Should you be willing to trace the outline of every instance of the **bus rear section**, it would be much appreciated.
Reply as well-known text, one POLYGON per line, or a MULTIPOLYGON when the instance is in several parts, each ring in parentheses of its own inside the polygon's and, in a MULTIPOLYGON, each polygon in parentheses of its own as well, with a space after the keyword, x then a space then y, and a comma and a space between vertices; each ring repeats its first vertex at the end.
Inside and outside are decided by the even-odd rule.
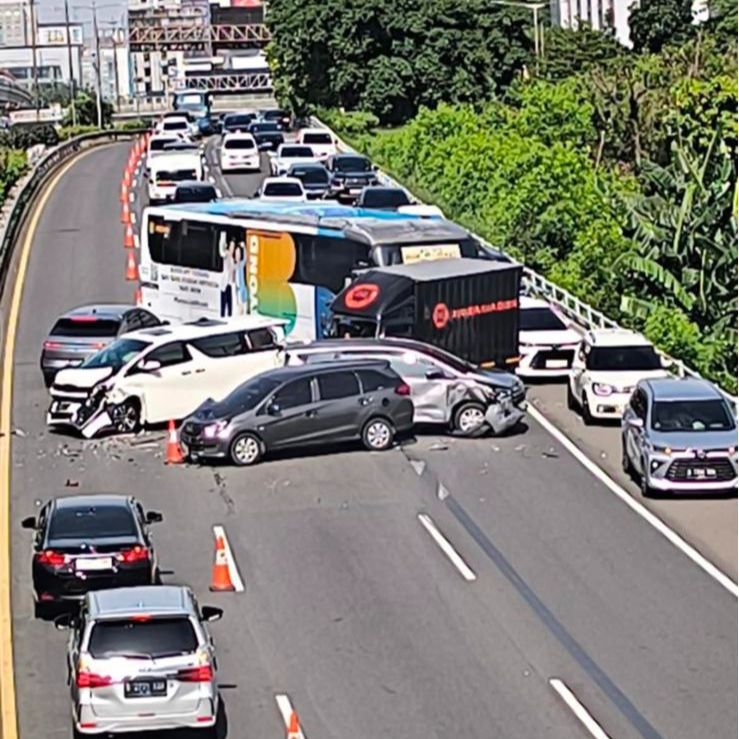
POLYGON ((185 154, 166 153, 153 159, 150 165, 148 189, 149 200, 150 204, 172 201, 178 184, 183 181, 194 180, 201 181, 203 177, 203 166, 199 151, 185 154))

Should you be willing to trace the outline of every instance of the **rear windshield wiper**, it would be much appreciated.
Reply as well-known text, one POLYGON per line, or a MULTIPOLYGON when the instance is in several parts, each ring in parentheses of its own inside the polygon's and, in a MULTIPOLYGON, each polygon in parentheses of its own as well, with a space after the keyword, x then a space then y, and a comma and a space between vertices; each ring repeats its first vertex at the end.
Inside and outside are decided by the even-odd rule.
POLYGON ((158 659, 192 654, 193 652, 189 650, 174 650, 176 651, 160 652, 156 653, 152 655, 152 659, 158 659))
POLYGON ((145 659, 149 660, 153 659, 153 655, 141 652, 106 651, 98 655, 92 655, 97 658, 107 658, 118 657, 130 659, 145 659))

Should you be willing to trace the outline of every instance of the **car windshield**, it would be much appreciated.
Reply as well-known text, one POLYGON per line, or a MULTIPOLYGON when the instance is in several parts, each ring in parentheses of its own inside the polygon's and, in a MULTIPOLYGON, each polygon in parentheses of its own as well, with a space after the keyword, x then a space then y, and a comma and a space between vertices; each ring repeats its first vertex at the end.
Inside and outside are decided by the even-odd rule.
POLYGON ((88 652, 96 659, 116 656, 149 657, 153 658, 192 653, 198 648, 198 639, 188 617, 150 617, 143 615, 129 619, 101 620, 94 623, 89 639, 88 652))
POLYGON ((329 180, 329 175, 326 169, 321 167, 317 167, 315 168, 297 169, 291 170, 290 175, 299 178, 304 184, 327 184, 329 180))
POLYGON ((265 376, 261 376, 253 379, 240 386, 229 394, 219 405, 229 413, 234 413, 252 409, 255 407, 280 385, 280 382, 265 376))
POLYGON ((209 186, 196 187, 185 187, 179 186, 175 193, 175 202, 210 202, 217 199, 217 194, 214 188, 209 186))
POLYGON ((164 171, 160 171, 156 173, 156 181, 160 183, 163 182, 173 182, 197 179, 195 170, 191 169, 186 170, 164 171))
POLYGON ((179 120, 175 121, 166 121, 163 126, 163 130, 167 131, 180 130, 186 130, 188 127, 188 123, 183 120, 179 120))
POLYGON ((366 157, 341 157, 335 161, 335 169, 341 172, 367 172, 371 170, 371 162, 366 157))
POLYGON ((599 371, 646 371, 660 369, 661 363, 658 355, 652 346, 620 346, 618 347, 593 347, 587 357, 586 364, 587 369, 599 371))
POLYGON ((311 148, 307 146, 289 146, 285 147, 283 146, 280 150, 279 156, 283 158, 313 158, 313 152, 311 148))
POLYGON ((120 321, 111 319, 100 319, 94 316, 76 316, 71 318, 62 318, 58 320, 51 331, 51 335, 58 337, 112 337, 116 336, 120 327, 120 321))
POLYGON ((236 139, 231 139, 227 140, 224 144, 224 148, 228 150, 250 150, 255 148, 255 142, 251 139, 241 138, 236 139))
POLYGON ((53 514, 50 521, 48 535, 50 541, 65 539, 91 539, 133 537, 138 536, 132 512, 127 507, 106 505, 86 505, 78 507, 66 507, 58 508, 53 514))
POLYGON ((244 114, 240 115, 234 115, 228 116, 223 125, 227 128, 231 128, 243 126, 248 126, 251 121, 253 120, 254 116, 250 114, 244 114))
POLYGON ((652 428, 661 432, 680 431, 686 432, 719 431, 728 431, 735 428, 735 424, 724 402, 718 399, 706 400, 658 401, 654 403, 652 410, 652 428))
POLYGON ((85 360, 81 366, 84 368, 112 368, 116 371, 120 370, 123 366, 132 360, 149 346, 147 342, 125 338, 120 338, 112 343, 108 346, 85 360))
POLYGON ((264 187, 263 195, 267 196, 288 197, 298 197, 303 194, 299 185, 295 183, 291 183, 269 183, 264 187))
POLYGON ((404 191, 400 189, 369 189, 364 192, 362 196, 362 203, 365 207, 374 208, 397 208, 405 205, 409 205, 410 201, 404 191))
POLYGON ((560 331, 568 329, 565 324, 550 308, 544 307, 538 308, 529 308, 520 310, 520 331, 560 331))
POLYGON ((253 123, 251 126, 252 131, 257 132, 280 132, 279 126, 273 122, 261 122, 257 123, 253 123))
POLYGON ((306 144, 329 145, 333 143, 331 135, 328 133, 317 132, 315 133, 305 133, 302 138, 303 142, 306 144))

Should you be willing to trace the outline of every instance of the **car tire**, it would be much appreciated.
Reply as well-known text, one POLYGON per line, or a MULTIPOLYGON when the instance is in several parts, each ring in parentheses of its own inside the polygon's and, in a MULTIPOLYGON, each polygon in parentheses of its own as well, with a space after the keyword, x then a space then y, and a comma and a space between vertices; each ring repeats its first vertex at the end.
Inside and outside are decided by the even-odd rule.
POLYGON ((235 436, 230 445, 229 450, 229 455, 234 464, 238 466, 249 466, 257 463, 262 457, 264 452, 263 443, 256 435, 249 432, 244 432, 235 436))
POLYGON ((457 434, 466 437, 474 438, 484 433, 486 429, 485 410, 481 404, 472 402, 467 402, 461 404, 455 411, 453 417, 453 431, 457 434))
POLYGON ((118 433, 135 433, 141 429, 141 407, 139 402, 133 399, 129 399, 114 407, 111 412, 111 416, 115 428, 118 433))
POLYGON ((625 442, 622 437, 622 460, 621 458, 623 472, 630 478, 633 478, 634 472, 633 466, 626 450, 626 446, 625 442))
POLYGON ((50 604, 34 600, 34 618, 38 620, 44 620, 48 618, 51 612, 50 604))
POLYGON ((362 441, 366 449, 373 451, 384 451, 390 448, 393 444, 395 433, 393 428, 389 421, 383 418, 375 417, 367 421, 362 430, 362 441))
POLYGON ((583 393, 581 410, 583 421, 586 426, 590 426, 594 424, 595 420, 591 413, 586 393, 583 393))
POLYGON ((567 382, 567 392, 566 390, 567 398, 566 402, 568 410, 577 411, 578 409, 578 405, 569 380, 567 382))
MULTIPOLYGON (((642 471, 640 478, 640 489, 642 497, 647 498, 651 498, 655 497, 655 492, 653 488, 648 484, 648 479, 646 473, 642 471)), ((642 464, 645 465, 644 461, 642 464)), ((643 467, 643 471, 645 468, 643 467)))

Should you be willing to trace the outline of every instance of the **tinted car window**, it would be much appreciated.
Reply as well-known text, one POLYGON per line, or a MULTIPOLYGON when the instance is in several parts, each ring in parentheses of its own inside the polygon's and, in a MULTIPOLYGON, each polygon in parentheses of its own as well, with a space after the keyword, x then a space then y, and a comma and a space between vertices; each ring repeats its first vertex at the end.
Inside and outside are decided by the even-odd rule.
POLYGON ((392 379, 377 370, 360 370, 358 373, 361 383, 363 392, 366 393, 393 387, 392 379))
POLYGON ((400 189, 384 188, 382 189, 370 189, 365 191, 362 196, 362 204, 367 207, 374 208, 396 208, 411 204, 404 191, 400 189))
POLYGON ((354 396, 360 394, 359 384, 357 378, 353 372, 342 371, 318 375, 318 383, 321 400, 326 400, 339 399, 354 396))
POLYGON ((173 138, 163 138, 161 139, 152 139, 149 145, 150 151, 160 151, 164 150, 165 146, 177 141, 173 138))
POLYGON ((100 621, 94 624, 89 641, 88 650, 93 657, 98 658, 120 654, 142 654, 154 657, 166 655, 189 654, 197 649, 198 641, 190 620, 184 617, 168 618, 157 617, 150 620, 122 620, 100 621))
POLYGON ((226 334, 204 337, 191 342, 195 348, 210 357, 223 357, 240 355, 246 352, 246 348, 242 333, 235 332, 226 334))
POLYGON ((280 152, 280 157, 313 157, 313 152, 311 148, 307 146, 283 146, 280 152))
POLYGON ((330 133, 305 133, 302 138, 303 143, 307 144, 328 145, 333 143, 330 133))
POLYGON ((652 410, 652 428, 664 432, 674 431, 685 432, 718 431, 727 431, 734 428, 734 423, 724 401, 715 400, 675 401, 659 401, 654 404, 652 410))
POLYGON ((57 336, 74 337, 113 337, 117 335, 120 325, 119 320, 98 319, 93 316, 89 317, 63 318, 58 320, 50 333, 57 336))
POLYGON ((151 352, 147 357, 147 361, 156 361, 160 362, 162 367, 172 366, 189 360, 190 358, 185 346, 182 342, 175 342, 165 345, 151 352))
POLYGON ((334 160, 334 170, 341 172, 367 172, 371 170, 371 162, 366 157, 342 157, 342 158, 334 160))
POLYGON ((224 148, 228 150, 250 150, 255 148, 255 142, 251 139, 230 139, 225 142, 224 148))
POLYGON ((660 369, 661 365, 659 357, 652 346, 623 346, 621 347, 593 347, 587 356, 586 367, 591 370, 612 371, 642 371, 660 369))
POLYGON ((249 341, 253 349, 256 350, 275 347, 275 340, 271 331, 265 327, 260 329, 255 329, 248 332, 249 341))
POLYGON ((282 409, 287 409, 311 403, 312 401, 310 378, 302 378, 289 383, 276 393, 273 400, 282 409))
POLYGON ((255 407, 279 386, 279 382, 268 377, 261 376, 247 382, 236 389, 225 398, 218 406, 231 410, 250 410, 255 407))
POLYGON ((147 328, 156 326, 160 325, 159 319, 154 315, 145 310, 141 309, 142 310, 135 311, 140 315, 142 327, 147 328))
POLYGON ((322 167, 302 168, 296 167, 290 169, 289 176, 293 176, 299 179, 306 184, 327 184, 330 178, 327 170, 322 167))
POLYGON ((121 506, 101 506, 97 505, 77 508, 66 508, 57 509, 51 517, 48 536, 50 540, 119 537, 129 537, 136 536, 137 532, 133 515, 128 508, 121 506))
POLYGON ((250 125, 250 131, 259 133, 263 132, 280 132, 280 129, 277 123, 271 122, 255 122, 250 125))
POLYGON ((520 318, 520 330, 525 331, 552 331, 565 330, 567 327, 555 313, 548 308, 543 307, 539 308, 530 308, 521 310, 519 314, 520 318))
POLYGON ((132 360, 145 349, 150 345, 146 342, 124 338, 120 338, 105 348, 93 355, 83 362, 82 366, 86 368, 92 368, 111 367, 117 371, 126 364, 132 360))
POLYGON ((303 194, 299 185, 294 183, 268 183, 263 190, 263 195, 270 196, 276 196, 280 197, 289 196, 300 196, 303 194))
POLYGON ((156 172, 156 180, 158 183, 165 182, 173 182, 196 179, 196 171, 192 169, 185 170, 161 171, 156 172))
POLYGON ((210 202, 217 199, 217 194, 214 187, 206 185, 196 187, 180 186, 175 190, 175 202, 210 202))

